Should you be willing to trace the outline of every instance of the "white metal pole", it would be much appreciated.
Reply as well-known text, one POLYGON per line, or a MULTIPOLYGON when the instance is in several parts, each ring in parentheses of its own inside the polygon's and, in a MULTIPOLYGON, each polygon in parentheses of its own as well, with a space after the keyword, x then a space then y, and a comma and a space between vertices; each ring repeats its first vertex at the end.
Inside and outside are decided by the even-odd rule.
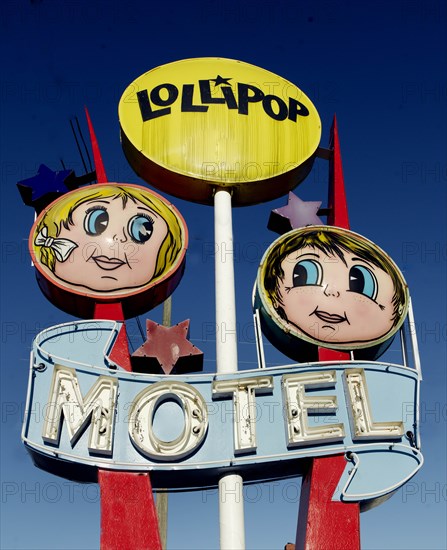
MULTIPOLYGON (((235 372, 238 368, 237 357, 237 341, 233 245, 231 193, 224 189, 220 189, 215 192, 214 205, 215 233, 215 274, 216 316, 216 369, 218 374, 235 372)), ((244 508, 243 495, 243 481, 240 475, 230 474, 222 476, 219 482, 219 505, 220 549, 225 550, 245 550, 244 508)))
MULTIPOLYGON (((162 489, 157 493, 156 500, 156 509, 158 520, 160 540, 161 542, 162 550, 166 550, 167 548, 168 515, 168 494, 167 489, 162 489)), ((172 294, 163 302, 162 325, 170 328, 172 319, 172 294)))

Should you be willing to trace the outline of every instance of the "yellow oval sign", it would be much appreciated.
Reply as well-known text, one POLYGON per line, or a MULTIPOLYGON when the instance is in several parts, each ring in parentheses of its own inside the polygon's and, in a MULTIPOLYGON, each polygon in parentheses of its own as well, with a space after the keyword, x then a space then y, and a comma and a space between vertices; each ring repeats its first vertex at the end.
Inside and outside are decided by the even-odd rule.
POLYGON ((215 187, 231 187, 234 205, 249 205, 274 199, 288 192, 307 176, 312 166, 321 135, 321 122, 317 111, 307 96, 296 86, 283 78, 263 69, 240 61, 218 58, 200 58, 179 61, 156 68, 137 78, 125 91, 119 103, 119 115, 123 149, 130 164, 138 175, 156 187, 182 199, 212 205, 215 187))

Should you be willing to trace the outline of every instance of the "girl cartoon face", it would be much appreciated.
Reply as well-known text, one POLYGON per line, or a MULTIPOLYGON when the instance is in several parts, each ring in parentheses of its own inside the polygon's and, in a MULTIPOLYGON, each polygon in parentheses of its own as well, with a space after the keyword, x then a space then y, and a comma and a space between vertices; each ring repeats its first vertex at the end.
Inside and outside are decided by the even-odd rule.
POLYGON ((295 230, 281 237, 269 249, 261 267, 258 282, 264 289, 264 301, 283 330, 311 342, 338 349, 352 349, 371 346, 381 342, 393 335, 403 321, 407 303, 407 288, 400 271, 381 249, 360 235, 338 228, 312 226, 299 230, 295 230))
POLYGON ((177 267, 185 247, 185 236, 186 228, 183 221, 168 202, 158 195, 138 186, 111 184, 99 184, 77 190, 60 198, 39 216, 31 236, 33 258, 47 278, 53 279, 65 288, 81 291, 85 289, 91 296, 118 296, 155 284, 171 270, 177 267))
POLYGON ((168 232, 167 223, 161 216, 146 206, 129 200, 125 202, 118 196, 113 198, 93 199, 75 208, 71 217, 72 222, 67 228, 62 225, 59 238, 73 240, 77 245, 67 260, 55 263, 55 276, 68 283, 85 287, 98 292, 105 292, 136 288, 144 285, 154 277, 158 253, 168 232))

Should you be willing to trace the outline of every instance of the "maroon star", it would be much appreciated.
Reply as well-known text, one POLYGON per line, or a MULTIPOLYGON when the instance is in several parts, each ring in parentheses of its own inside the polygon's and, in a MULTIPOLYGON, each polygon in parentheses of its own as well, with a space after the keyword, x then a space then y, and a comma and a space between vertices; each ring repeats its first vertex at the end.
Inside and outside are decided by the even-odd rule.
POLYGON ((268 223, 268 229, 283 234, 293 229, 310 225, 322 225, 323 223, 317 215, 320 209, 321 202, 313 201, 302 201, 298 196, 291 192, 288 193, 288 205, 271 211, 270 217, 268 223))
POLYGON ((190 321, 186 320, 172 327, 166 327, 148 319, 146 320, 147 340, 131 356, 132 370, 138 372, 160 374, 161 372, 165 374, 177 374, 186 373, 203 370, 203 352, 196 347, 188 340, 189 334, 189 327, 190 321))

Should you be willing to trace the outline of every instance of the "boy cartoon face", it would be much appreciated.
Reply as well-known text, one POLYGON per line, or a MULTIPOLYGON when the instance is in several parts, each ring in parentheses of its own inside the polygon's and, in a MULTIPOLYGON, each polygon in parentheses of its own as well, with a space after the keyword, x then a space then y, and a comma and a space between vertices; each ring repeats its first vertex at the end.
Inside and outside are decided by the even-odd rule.
POLYGON ((278 289, 284 315, 289 323, 310 337, 323 342, 344 344, 374 341, 383 337, 391 330, 394 324, 394 308, 393 304, 394 286, 392 279, 385 271, 350 252, 345 251, 343 260, 336 255, 329 255, 308 245, 299 250, 288 254, 281 264, 284 276, 279 282, 278 289))
POLYGON ((267 250, 258 272, 257 293, 260 300, 260 311, 273 335, 280 343, 285 341, 282 335, 293 336, 321 346, 348 350, 370 347, 387 340, 396 332, 403 322, 408 304, 408 290, 403 277, 394 262, 376 245, 360 235, 341 228, 326 226, 310 226, 305 228, 293 230, 277 239, 267 250))
POLYGON ((129 200, 123 201, 120 196, 109 198, 98 198, 84 203, 73 210, 71 217, 72 223, 61 227, 59 238, 73 241, 76 245, 68 259, 62 262, 56 261, 54 274, 61 280, 71 284, 82 286, 95 291, 104 292, 136 288, 146 284, 154 277, 158 253, 168 232, 167 222, 158 214, 143 204, 129 200))

